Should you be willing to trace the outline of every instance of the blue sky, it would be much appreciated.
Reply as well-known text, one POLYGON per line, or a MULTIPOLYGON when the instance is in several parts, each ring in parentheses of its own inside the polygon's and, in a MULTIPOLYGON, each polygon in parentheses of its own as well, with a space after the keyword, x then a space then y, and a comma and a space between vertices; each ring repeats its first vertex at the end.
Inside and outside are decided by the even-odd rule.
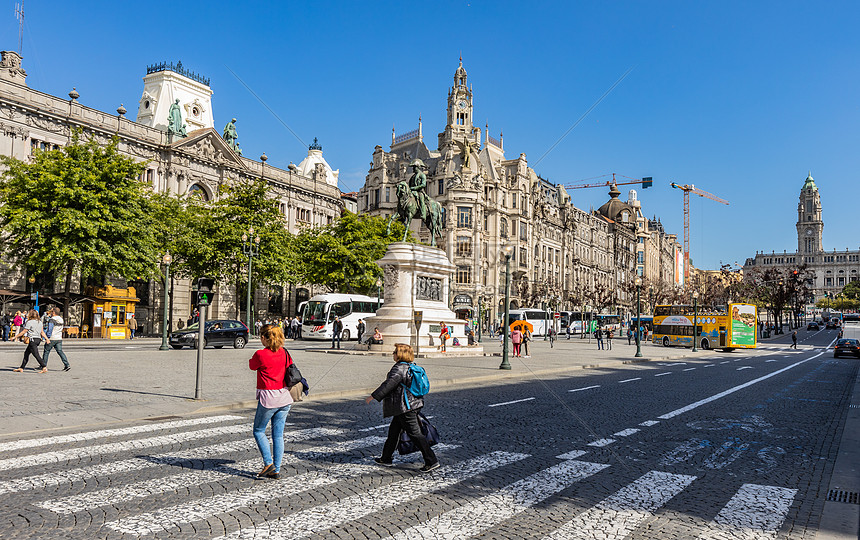
MULTIPOLYGON (((653 176, 654 188, 638 192, 646 214, 659 216, 668 230, 682 236, 682 193, 669 187, 669 182, 690 183, 730 201, 730 207, 696 197, 691 198, 691 256, 698 267, 715 268, 722 262, 742 262, 758 250, 795 250, 797 196, 809 169, 820 189, 824 208, 824 246, 829 249, 857 249, 860 100, 860 5, 856 2, 444 2, 170 2, 122 3, 81 1, 75 2, 27 2, 23 54, 30 87, 64 97, 74 85, 85 105, 113 112, 121 102, 134 114, 147 64, 175 60, 211 78, 216 129, 238 117, 239 140, 247 156, 269 155, 269 163, 281 167, 304 158, 307 144, 318 136, 328 162, 339 170, 343 192, 360 189, 375 145, 389 146, 392 123, 400 133, 415 128, 421 113, 428 145, 444 127, 446 97, 460 53, 474 90, 475 122, 497 136, 503 130, 507 158, 524 153, 540 175, 563 185, 614 172, 631 177, 653 176), (534 163, 631 66, 632 73, 538 165, 534 163), (299 141, 251 95, 231 70, 244 80, 303 140, 299 141)), ((17 49, 14 0, 2 0, 0 7, 0 49, 17 49)), ((606 188, 573 190, 574 203, 581 208, 599 207, 608 197, 606 188)))

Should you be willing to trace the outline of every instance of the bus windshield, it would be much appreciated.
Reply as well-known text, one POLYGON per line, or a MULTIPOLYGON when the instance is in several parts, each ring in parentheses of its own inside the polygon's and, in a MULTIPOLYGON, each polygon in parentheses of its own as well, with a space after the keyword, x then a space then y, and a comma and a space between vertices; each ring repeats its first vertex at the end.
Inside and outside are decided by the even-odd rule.
POLYGON ((325 324, 328 307, 328 302, 324 301, 309 301, 305 309, 304 324, 321 325, 325 324))

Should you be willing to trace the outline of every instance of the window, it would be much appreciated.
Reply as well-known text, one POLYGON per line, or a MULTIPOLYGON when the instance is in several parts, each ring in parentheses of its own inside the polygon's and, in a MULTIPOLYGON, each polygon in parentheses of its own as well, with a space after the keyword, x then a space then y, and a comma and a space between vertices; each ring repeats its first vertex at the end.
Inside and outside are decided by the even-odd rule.
POLYGON ((845 286, 845 278, 843 277, 838 277, 837 280, 837 286, 845 286))
POLYGON ((812 202, 811 200, 807 200, 806 203, 806 212, 811 213, 812 211, 812 202))
POLYGON ((519 266, 523 267, 527 267, 528 259, 527 252, 527 248, 520 248, 520 255, 519 266))
POLYGON ((825 277, 824 280, 824 285, 827 286, 832 286, 833 284, 833 278, 831 277, 825 277))
POLYGON ((511 194, 512 208, 517 208, 517 195, 515 194, 511 194))
POLYGON ((527 222, 521 220, 520 225, 520 239, 526 241, 528 240, 528 226, 527 222))
POLYGON ((638 253, 637 251, 637 263, 640 264, 644 264, 645 260, 643 251, 639 251, 638 253))
POLYGON ((457 239, 457 255, 463 257, 467 257, 472 255, 472 239, 467 236, 459 236, 457 239))
POLYGON ((488 216, 486 212, 484 214, 483 224, 483 228, 485 232, 486 231, 489 229, 488 224, 488 216))
POLYGON ((468 207, 457 207, 457 226, 461 228, 472 228, 472 208, 468 207))
POLYGON ((378 188, 374 190, 374 208, 378 206, 380 202, 381 190, 382 189, 378 188))
POLYGON ((456 279, 458 284, 471 284, 472 280, 471 273, 471 266, 457 266, 456 279))
POLYGON ((438 189, 438 195, 443 195, 444 193, 444 179, 440 179, 437 181, 438 189))
POLYGON ((390 187, 386 187, 385 190, 385 202, 390 202, 390 187))
POLYGON ((508 223, 506 218, 502 217, 500 220, 500 237, 503 238, 507 238, 508 236, 508 223))
POLYGON ((482 272, 482 283, 485 287, 488 283, 488 268, 485 267, 482 272))

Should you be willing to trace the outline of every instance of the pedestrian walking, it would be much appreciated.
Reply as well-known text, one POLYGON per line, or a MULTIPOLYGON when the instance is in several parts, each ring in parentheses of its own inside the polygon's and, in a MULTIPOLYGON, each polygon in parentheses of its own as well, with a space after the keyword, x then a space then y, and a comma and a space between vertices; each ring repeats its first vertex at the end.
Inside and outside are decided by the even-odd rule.
POLYGON ((31 309, 27 315, 27 320, 12 340, 23 338, 27 344, 24 354, 22 363, 20 367, 12 370, 16 372, 23 372, 29 360, 30 354, 36 359, 40 367, 38 373, 47 373, 47 366, 40 353, 38 348, 42 340, 50 341, 46 335, 38 313, 36 310, 31 309))
POLYGON ((594 334, 594 338, 595 336, 597 342, 598 350, 602 350, 603 348, 603 333, 602 331, 599 327, 595 330, 594 334))
POLYGON ((604 347, 608 350, 612 350, 612 339, 614 336, 613 331, 611 327, 610 327, 606 329, 605 334, 606 341, 605 343, 606 347, 604 347))
POLYGON ((522 340, 524 351, 524 358, 530 358, 530 346, 529 344, 532 340, 532 333, 527 326, 523 331, 523 342, 522 340))
POLYGON ((361 319, 359 319, 357 325, 357 336, 358 342, 360 345, 362 341, 362 337, 365 331, 366 327, 365 322, 361 319))
POLYGON ((2 325, 2 338, 4 342, 8 342, 10 336, 12 325, 12 314, 2 313, 2 320, 0 320, 0 325, 2 325))
POLYGON ((792 334, 792 343, 791 348, 797 349, 797 331, 795 330, 792 334))
POLYGON ((441 346, 441 352, 446 352, 446 344, 447 340, 450 336, 450 334, 447 326, 444 322, 440 322, 440 335, 439 335, 441 346))
POLYGON ((523 339, 523 334, 520 330, 518 325, 511 332, 511 339, 513 346, 514 357, 521 357, 521 347, 523 339))
POLYGON ((138 324, 135 315, 131 314, 128 319, 128 327, 130 334, 130 338, 131 340, 135 339, 135 333, 138 328, 138 324))
POLYGON ((285 386, 286 371, 292 360, 283 347, 284 341, 283 331, 278 327, 268 325, 261 328, 260 339, 264 348, 256 351, 249 361, 249 368, 257 372, 256 397, 258 403, 253 426, 253 433, 264 463, 263 469, 257 474, 257 478, 279 479, 284 450, 284 426, 293 401, 290 391, 285 386), (266 426, 271 423, 272 449, 266 437, 266 426))
POLYGON ((632 341, 633 335, 632 325, 629 325, 626 333, 628 341, 628 345, 632 345, 632 341))
POLYGON ((548 336, 551 348, 553 348, 556 334, 554 327, 550 327, 547 332, 548 332, 548 336))
POLYGON ((392 417, 387 438, 384 444, 381 457, 373 459, 377 463, 384 466, 392 466, 394 452, 400 440, 401 434, 404 430, 420 450, 424 461, 424 466, 420 468, 420 472, 429 472, 441 466, 437 458, 422 432, 418 416, 424 405, 423 397, 416 397, 409 390, 413 375, 410 366, 414 361, 414 351, 410 345, 396 344, 393 352, 394 364, 389 371, 385 381, 364 400, 368 404, 373 400, 383 402, 383 414, 385 418, 392 417))
POLYGON ((571 338, 571 325, 569 322, 566 328, 567 340, 570 340, 571 338))
POLYGON ((66 356, 63 350, 63 339, 64 321, 59 308, 55 307, 50 312, 48 330, 46 334, 49 338, 45 345, 43 356, 44 366, 47 367, 50 354, 52 350, 56 351, 64 365, 63 371, 70 371, 70 365, 66 356))
MULTIPOLYGON (((21 311, 16 311, 16 312, 13 318, 12 326, 11 331, 11 335, 14 336, 18 334, 21 328, 24 323, 24 319, 21 311)), ((13 336, 12 340, 14 341, 15 339, 13 336)))
POLYGON ((333 328, 331 349, 335 349, 335 342, 337 345, 336 349, 340 349, 341 335, 343 331, 343 324, 339 317, 335 316, 332 326, 333 328))

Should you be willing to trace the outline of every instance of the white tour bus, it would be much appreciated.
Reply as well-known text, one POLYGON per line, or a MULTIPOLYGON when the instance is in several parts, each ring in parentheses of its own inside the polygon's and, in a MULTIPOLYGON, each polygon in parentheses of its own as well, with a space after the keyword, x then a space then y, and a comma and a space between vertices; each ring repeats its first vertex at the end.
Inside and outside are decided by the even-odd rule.
POLYGON ((332 325, 335 316, 338 316, 343 324, 342 340, 357 339, 357 319, 365 319, 373 316, 382 303, 381 299, 377 305, 377 298, 355 294, 320 294, 313 297, 307 302, 302 317, 302 339, 332 339, 332 325))
POLYGON ((552 319, 553 313, 537 309, 518 309, 509 311, 508 332, 512 323, 521 320, 526 321, 532 324, 534 329, 533 336, 542 336, 546 334, 552 319))

